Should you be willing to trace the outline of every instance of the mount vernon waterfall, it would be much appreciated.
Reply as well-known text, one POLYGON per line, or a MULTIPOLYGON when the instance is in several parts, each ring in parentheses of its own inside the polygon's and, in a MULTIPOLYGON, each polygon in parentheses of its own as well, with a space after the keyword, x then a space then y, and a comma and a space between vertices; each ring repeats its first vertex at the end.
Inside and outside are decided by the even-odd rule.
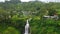
POLYGON ((30 31, 30 28, 28 20, 27 21, 25 27, 25 33, 23 34, 30 34, 29 29, 30 31))

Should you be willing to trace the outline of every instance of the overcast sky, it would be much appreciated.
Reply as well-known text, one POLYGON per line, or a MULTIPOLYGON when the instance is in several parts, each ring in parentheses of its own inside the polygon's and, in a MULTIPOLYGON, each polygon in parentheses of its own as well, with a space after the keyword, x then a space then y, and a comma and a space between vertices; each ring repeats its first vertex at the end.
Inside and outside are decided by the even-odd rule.
POLYGON ((4 1, 5 0, 0 0, 0 1, 4 1))
MULTIPOLYGON (((60 0, 41 0, 39 1, 48 2, 60 2, 60 0)), ((32 0, 22 0, 20 1, 27 2, 32 0)), ((0 0, 0 2, 4 2, 6 0, 0 0)))

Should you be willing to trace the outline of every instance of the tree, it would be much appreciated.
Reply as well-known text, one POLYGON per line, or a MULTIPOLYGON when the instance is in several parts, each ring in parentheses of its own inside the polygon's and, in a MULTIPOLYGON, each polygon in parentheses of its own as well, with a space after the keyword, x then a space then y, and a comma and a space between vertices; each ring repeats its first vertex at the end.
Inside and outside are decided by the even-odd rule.
POLYGON ((21 34, 18 30, 13 27, 8 27, 4 32, 3 30, 3 34, 21 34))

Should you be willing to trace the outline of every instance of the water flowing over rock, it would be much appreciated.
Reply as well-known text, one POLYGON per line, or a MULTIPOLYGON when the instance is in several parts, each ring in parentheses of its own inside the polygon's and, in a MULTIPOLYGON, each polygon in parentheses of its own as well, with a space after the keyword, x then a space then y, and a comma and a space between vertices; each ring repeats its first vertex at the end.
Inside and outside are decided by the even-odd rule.
POLYGON ((25 33, 23 34, 29 34, 29 27, 30 29, 29 24, 28 19, 25 26, 25 33))

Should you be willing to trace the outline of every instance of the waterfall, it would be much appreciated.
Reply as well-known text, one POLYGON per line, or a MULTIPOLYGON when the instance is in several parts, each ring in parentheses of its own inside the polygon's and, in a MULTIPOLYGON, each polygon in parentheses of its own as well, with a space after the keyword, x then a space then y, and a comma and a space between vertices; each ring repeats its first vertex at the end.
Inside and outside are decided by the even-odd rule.
POLYGON ((25 33, 23 34, 29 34, 29 24, 28 19, 25 26, 25 33))

